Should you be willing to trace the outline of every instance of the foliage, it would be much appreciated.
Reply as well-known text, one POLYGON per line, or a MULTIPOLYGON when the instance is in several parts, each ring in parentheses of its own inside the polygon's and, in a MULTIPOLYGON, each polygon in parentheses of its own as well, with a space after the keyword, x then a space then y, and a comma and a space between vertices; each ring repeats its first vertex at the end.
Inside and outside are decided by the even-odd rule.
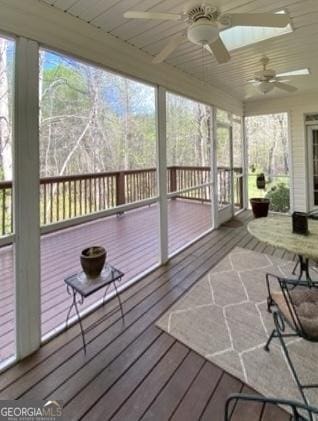
POLYGON ((271 187, 271 188, 267 193, 265 196, 266 198, 270 199, 270 210, 274 211, 275 212, 288 212, 290 207, 290 193, 289 189, 286 185, 285 183, 279 183, 271 187))
POLYGON ((288 175, 289 171, 288 158, 288 128, 287 130, 288 121, 286 112, 285 113, 271 114, 248 117, 245 119, 246 137, 248 148, 248 160, 252 172, 261 172, 265 173, 267 179, 280 175, 288 175))

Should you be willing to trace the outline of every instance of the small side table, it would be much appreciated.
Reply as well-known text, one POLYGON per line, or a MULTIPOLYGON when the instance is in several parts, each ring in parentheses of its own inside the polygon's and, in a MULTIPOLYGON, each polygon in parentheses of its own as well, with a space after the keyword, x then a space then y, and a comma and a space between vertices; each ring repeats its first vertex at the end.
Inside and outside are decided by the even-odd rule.
MULTIPOLYGON (((78 304, 82 305, 85 298, 93 294, 103 288, 105 288, 105 292, 103 298, 103 304, 109 287, 113 284, 114 286, 120 309, 123 322, 124 322, 124 315, 122 303, 118 291, 116 283, 121 281, 124 273, 107 263, 98 277, 94 278, 90 278, 82 271, 64 279, 64 281, 67 287, 67 292, 72 298, 72 302, 67 314, 66 321, 66 327, 68 327, 68 321, 73 308, 74 306, 80 327, 83 343, 84 354, 86 350, 85 332, 82 323, 80 313, 78 308, 78 304)), ((107 315, 86 329, 87 332, 105 319, 107 315)))

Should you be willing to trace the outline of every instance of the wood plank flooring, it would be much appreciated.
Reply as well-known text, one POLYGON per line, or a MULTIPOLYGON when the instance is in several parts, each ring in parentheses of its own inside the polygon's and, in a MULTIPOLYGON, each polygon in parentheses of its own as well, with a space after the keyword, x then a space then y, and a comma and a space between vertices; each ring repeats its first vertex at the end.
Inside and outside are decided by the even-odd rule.
MULTIPOLYGON (((236 228, 223 227, 209 234, 174 258, 165 266, 159 268, 122 293, 125 315, 125 324, 122 323, 116 300, 112 300, 85 318, 84 323, 87 327, 102 318, 107 311, 112 312, 107 319, 95 326, 87 335, 88 346, 86 356, 82 350, 82 343, 77 324, 45 345, 37 352, 5 372, 0 377, 0 399, 34 398, 39 399, 59 399, 63 400, 65 420, 157 420, 192 421, 196 420, 223 421, 225 399, 232 392, 254 393, 248 386, 197 354, 155 326, 155 321, 203 275, 236 246, 267 252, 284 258, 285 252, 268 248, 251 237, 244 226, 236 228)), ((290 419, 289 415, 277 407, 239 403, 231 408, 233 421, 271 420, 284 421, 290 419)), ((244 223, 250 219, 250 213, 245 212, 239 216, 244 223)))
MULTIPOLYGON (((41 304, 42 336, 64 323, 71 299, 66 292, 64 279, 80 270, 79 257, 81 250, 89 245, 96 244, 104 246, 108 253, 108 259, 125 273, 123 283, 129 281, 158 262, 159 246, 158 207, 154 205, 128 212, 122 215, 105 218, 42 236, 41 241, 41 304)), ((174 200, 169 202, 168 212, 169 228, 169 251, 173 252, 206 231, 211 227, 211 213, 209 205, 187 200, 174 200)), ((0 360, 4 360, 14 353, 14 310, 13 255, 12 247, 0 248, 1 287, 0 292, 0 360)), ((101 291, 86 299, 82 309, 92 305, 97 299, 102 298, 104 291, 101 291)))

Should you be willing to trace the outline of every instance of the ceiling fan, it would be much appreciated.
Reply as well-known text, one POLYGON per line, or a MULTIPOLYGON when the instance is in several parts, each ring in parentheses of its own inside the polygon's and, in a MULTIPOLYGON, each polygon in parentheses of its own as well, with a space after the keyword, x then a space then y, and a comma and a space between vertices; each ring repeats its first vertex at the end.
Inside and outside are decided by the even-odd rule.
POLYGON ((137 19, 170 20, 184 22, 187 26, 186 32, 180 33, 172 37, 168 43, 158 55, 154 58, 153 63, 161 63, 181 44, 188 41, 203 47, 216 57, 217 63, 224 63, 230 60, 230 55, 219 35, 220 31, 236 26, 280 27, 286 27, 290 22, 289 17, 285 14, 261 13, 231 13, 222 15, 218 7, 206 3, 192 4, 179 14, 171 13, 164 13, 133 11, 128 11, 124 13, 124 18, 137 19))
POLYGON ((257 90, 264 94, 266 94, 276 88, 283 90, 290 93, 297 91, 297 88, 291 85, 285 83, 286 74, 285 73, 285 77, 277 74, 275 70, 271 69, 266 69, 269 62, 269 57, 263 57, 260 61, 261 65, 263 66, 263 70, 256 72, 253 80, 250 80, 249 83, 253 83, 257 90))

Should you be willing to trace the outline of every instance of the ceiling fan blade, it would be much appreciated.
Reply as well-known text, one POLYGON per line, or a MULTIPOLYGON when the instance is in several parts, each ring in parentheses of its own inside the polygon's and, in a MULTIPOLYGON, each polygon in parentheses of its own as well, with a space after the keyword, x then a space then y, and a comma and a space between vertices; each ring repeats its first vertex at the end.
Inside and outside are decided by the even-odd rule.
POLYGON ((277 88, 284 90, 291 93, 292 92, 298 91, 297 90, 297 88, 293 86, 283 83, 276 81, 277 82, 273 82, 273 85, 277 88))
POLYGON ((285 77, 282 77, 276 76, 274 81, 280 82, 283 83, 291 81, 285 77))
MULTIPOLYGON (((229 18, 232 26, 247 26, 270 27, 286 27, 290 22, 288 15, 284 14, 262 13, 239 13, 235 14, 224 15, 229 18)), ((221 18, 221 23, 222 21, 223 15, 221 18)))
POLYGON ((137 11, 126 11, 123 16, 126 18, 135 19, 143 19, 164 20, 173 20, 175 21, 182 20, 182 15, 179 14, 165 13, 145 12, 137 11))
POLYGON ((220 37, 218 37, 215 41, 210 44, 206 44, 205 47, 210 53, 214 55, 218 63, 220 64, 228 62, 231 58, 229 53, 220 37))
POLYGON ((158 55, 156 55, 152 62, 156 64, 163 62, 179 45, 186 41, 186 38, 184 34, 179 34, 173 37, 172 37, 168 43, 161 51, 158 55))

